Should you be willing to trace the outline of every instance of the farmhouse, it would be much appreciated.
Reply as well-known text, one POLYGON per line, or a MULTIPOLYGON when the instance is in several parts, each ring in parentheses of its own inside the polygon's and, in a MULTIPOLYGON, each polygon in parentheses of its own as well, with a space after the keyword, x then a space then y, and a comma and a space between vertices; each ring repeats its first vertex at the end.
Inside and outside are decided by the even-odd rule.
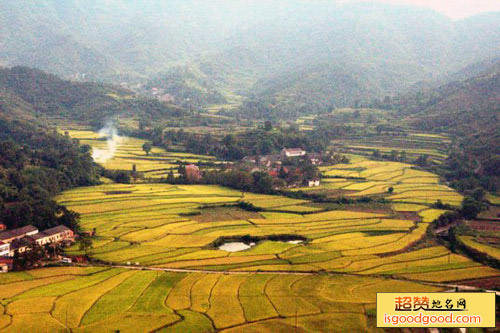
POLYGON ((25 237, 34 235, 38 233, 38 229, 32 225, 28 225, 20 228, 0 232, 0 241, 4 243, 10 243, 17 239, 20 239, 25 237))
POLYGON ((321 165, 323 161, 322 156, 322 154, 318 153, 310 153, 306 155, 308 156, 307 157, 311 163, 311 164, 316 165, 321 165))
POLYGON ((5 243, 0 241, 0 257, 7 256, 9 256, 10 250, 10 243, 5 243))
POLYGON ((13 260, 12 258, 4 257, 0 257, 0 273, 6 273, 11 269, 12 269, 13 264, 13 260))
POLYGON ((306 151, 305 151, 300 148, 289 148, 291 149, 284 148, 283 150, 282 148, 281 155, 284 157, 297 157, 304 156, 306 153, 306 151))
POLYGON ((308 180, 306 181, 306 185, 309 187, 315 187, 320 186, 320 180, 318 179, 314 179, 312 180, 308 180))
POLYGON ((32 248, 32 245, 34 241, 29 237, 19 239, 15 239, 10 245, 8 257, 15 257, 13 256, 17 253, 23 253, 27 251, 32 248))
POLYGON ((52 244, 59 243, 65 241, 72 241, 74 236, 73 231, 65 226, 61 225, 56 227, 48 229, 35 235, 30 237, 39 245, 42 246, 46 244, 52 244))
POLYGON ((200 171, 198 167, 196 165, 192 164, 186 166, 186 178, 190 181, 199 181, 201 177, 200 171))

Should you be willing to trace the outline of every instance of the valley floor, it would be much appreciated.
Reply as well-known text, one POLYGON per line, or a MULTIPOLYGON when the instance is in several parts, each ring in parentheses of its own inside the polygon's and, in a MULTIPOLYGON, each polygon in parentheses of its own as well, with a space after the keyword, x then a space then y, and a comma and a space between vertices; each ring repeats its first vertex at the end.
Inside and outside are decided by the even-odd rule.
MULTIPOLYGON (((1 330, 16 332, 43 330, 101 331, 226 332, 353 331, 376 331, 375 304, 377 292, 429 292, 449 290, 454 286, 500 277, 500 272, 450 251, 427 235, 426 231, 432 221, 446 211, 429 207, 438 199, 451 205, 458 205, 463 197, 452 189, 439 183, 438 176, 399 162, 377 162, 354 157, 350 164, 321 168, 326 178, 320 187, 313 190, 328 194, 341 189, 348 197, 377 196, 386 198, 390 203, 331 206, 280 196, 246 193, 218 186, 151 184, 107 184, 70 190, 57 197, 59 203, 81 214, 81 225, 84 230, 97 232, 91 248, 85 252, 95 261, 93 267, 54 267, 0 275, 1 330), (251 239, 255 244, 244 251, 228 252, 217 248, 224 239, 240 240, 251 239), (242 200, 260 208, 259 212, 247 212, 237 206, 242 200), (289 242, 284 236, 300 237, 304 242, 289 242)), ((85 251, 75 246, 67 249, 67 255, 84 255, 85 251)))

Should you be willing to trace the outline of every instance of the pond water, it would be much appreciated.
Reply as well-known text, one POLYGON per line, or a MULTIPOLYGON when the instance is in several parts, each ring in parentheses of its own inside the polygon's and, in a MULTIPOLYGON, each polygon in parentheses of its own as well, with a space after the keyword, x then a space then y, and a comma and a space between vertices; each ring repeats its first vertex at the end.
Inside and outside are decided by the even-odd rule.
MULTIPOLYGON (((256 242, 247 243, 243 242, 232 241, 228 241, 219 246, 218 249, 221 250, 229 252, 237 252, 246 250, 256 245, 256 242)), ((298 239, 288 238, 290 239, 286 241, 284 240, 280 242, 284 242, 292 244, 300 244, 304 243, 304 239, 298 239)), ((281 241, 276 241, 279 242, 281 241)))
POLYGON ((242 242, 230 242, 222 244, 218 249, 221 250, 223 250, 229 252, 235 252, 247 250, 255 245, 255 243, 251 243, 247 244, 242 242))

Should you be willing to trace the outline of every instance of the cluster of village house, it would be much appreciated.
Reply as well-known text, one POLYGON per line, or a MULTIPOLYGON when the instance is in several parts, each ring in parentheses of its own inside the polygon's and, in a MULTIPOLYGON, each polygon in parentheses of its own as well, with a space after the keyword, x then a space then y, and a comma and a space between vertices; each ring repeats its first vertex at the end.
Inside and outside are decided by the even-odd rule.
MULTIPOLYGON (((250 172, 260 171, 264 171, 273 177, 278 177, 284 160, 290 158, 303 158, 308 160, 313 165, 317 166, 323 164, 323 159, 321 153, 308 153, 304 150, 300 148, 294 148, 286 149, 282 149, 281 154, 247 157, 243 158, 242 162, 252 166, 250 172)), ((311 187, 320 185, 320 179, 305 179, 303 185, 311 187)), ((288 168, 283 167, 285 172, 288 173, 288 168)))
MULTIPOLYGON (((321 153, 308 153, 300 148, 292 148, 290 149, 283 149, 280 154, 257 156, 244 157, 241 161, 245 168, 251 173, 259 171, 263 171, 266 172, 273 177, 278 177, 284 160, 288 158, 305 158, 309 160, 312 165, 320 165, 324 162, 321 153)), ((190 164, 185 167, 186 171, 186 178, 191 181, 197 182, 203 177, 200 170, 195 164, 190 164)), ((307 179, 300 185, 305 185, 311 187, 320 185, 320 179, 307 179)), ((286 174, 289 171, 287 167, 283 167, 286 174)))
POLYGON ((165 93, 165 89, 157 88, 158 87, 153 87, 151 90, 152 95, 156 97, 159 100, 166 103, 171 103, 175 102, 175 97, 167 93, 165 93))
POLYGON ((48 244, 67 243, 74 242, 74 232, 65 226, 61 225, 40 232, 37 228, 31 225, 26 226, 10 230, 6 230, 4 225, 0 225, 0 229, 5 230, 0 232, 0 270, 3 272, 7 271, 9 267, 12 263, 12 259, 16 252, 21 253, 27 251, 35 244, 42 246, 48 244))

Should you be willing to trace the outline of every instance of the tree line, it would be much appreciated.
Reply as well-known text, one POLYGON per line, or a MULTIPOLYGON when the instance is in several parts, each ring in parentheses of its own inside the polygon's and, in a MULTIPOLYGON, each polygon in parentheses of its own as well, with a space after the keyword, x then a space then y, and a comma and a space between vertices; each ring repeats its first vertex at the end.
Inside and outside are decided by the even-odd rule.
POLYGON ((0 116, 0 222, 6 225, 9 229, 31 224, 42 230, 58 225, 63 224, 74 230, 78 228, 77 224, 78 214, 67 209, 54 201, 53 197, 62 191, 78 186, 94 185, 99 183, 100 170, 94 163, 90 154, 90 146, 79 146, 78 142, 46 128, 20 120, 11 120, 0 116))

